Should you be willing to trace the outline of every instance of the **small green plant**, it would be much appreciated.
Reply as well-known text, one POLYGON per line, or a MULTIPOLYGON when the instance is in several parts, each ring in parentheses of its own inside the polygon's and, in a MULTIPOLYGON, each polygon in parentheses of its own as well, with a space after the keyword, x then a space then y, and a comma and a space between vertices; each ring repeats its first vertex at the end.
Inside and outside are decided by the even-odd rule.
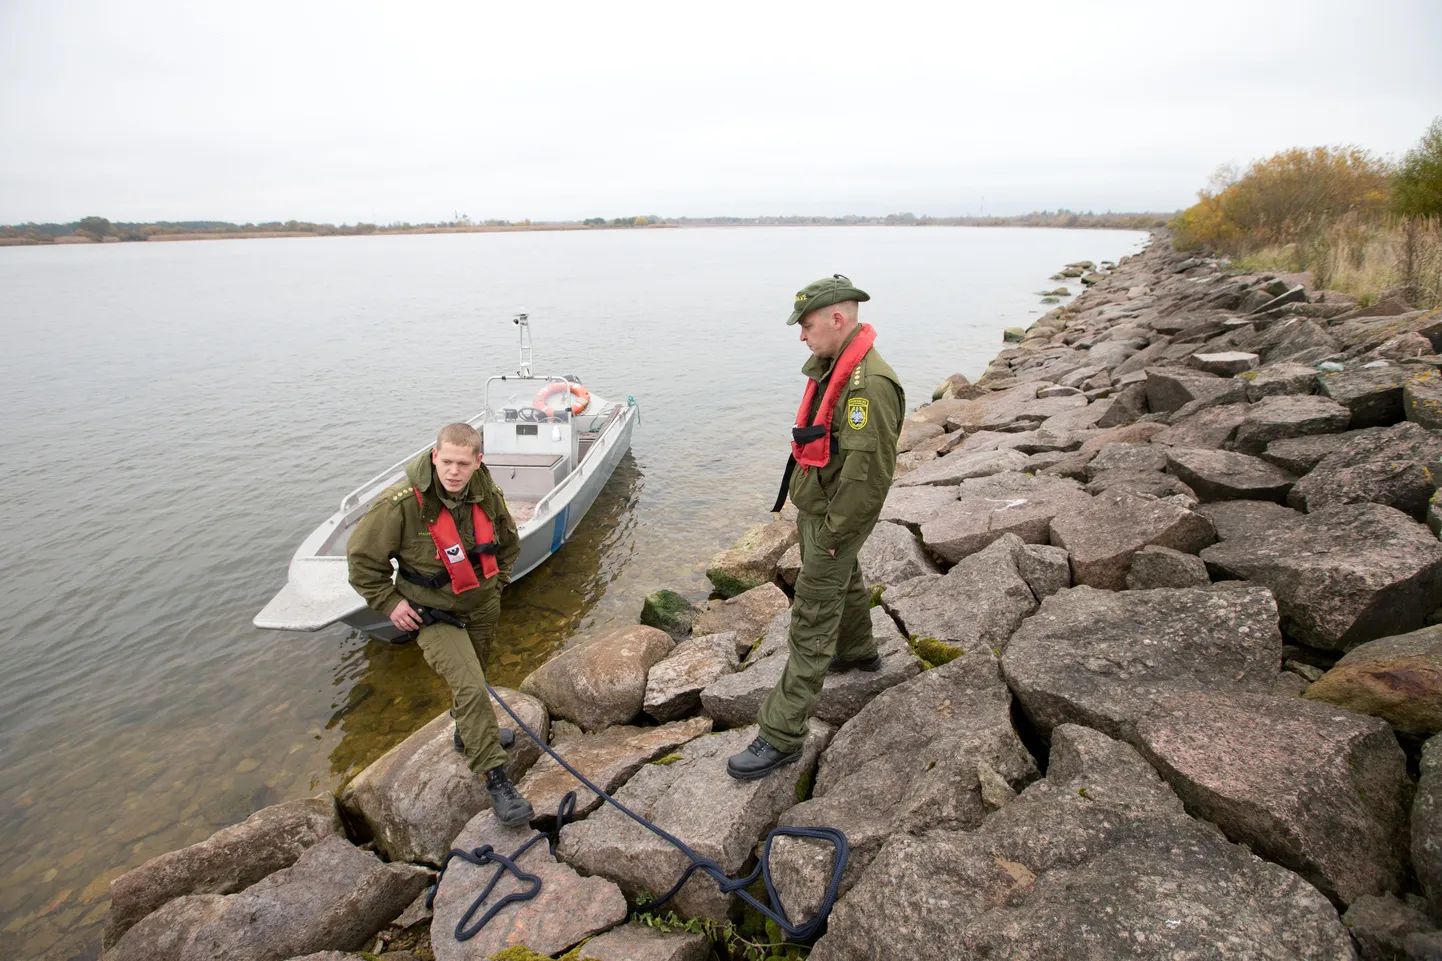
POLYGON ((870 594, 870 607, 874 608, 882 605, 882 597, 886 585, 878 584, 872 586, 870 594))
POLYGON ((655 765, 666 766, 683 759, 683 755, 679 753, 671 753, 648 763, 655 765))
POLYGON ((960 646, 941 641, 931 637, 911 637, 910 645, 914 653, 931 667, 941 666, 963 655, 965 650, 960 646))
MULTIPOLYGON (((728 921, 723 922, 705 918, 681 919, 673 911, 658 915, 647 912, 633 914, 633 920, 664 933, 682 931, 700 934, 708 939, 721 957, 730 961, 805 961, 809 954, 809 947, 786 942, 775 923, 766 919, 764 940, 728 921)), ((516 961, 530 961, 530 959, 516 959, 516 961)))

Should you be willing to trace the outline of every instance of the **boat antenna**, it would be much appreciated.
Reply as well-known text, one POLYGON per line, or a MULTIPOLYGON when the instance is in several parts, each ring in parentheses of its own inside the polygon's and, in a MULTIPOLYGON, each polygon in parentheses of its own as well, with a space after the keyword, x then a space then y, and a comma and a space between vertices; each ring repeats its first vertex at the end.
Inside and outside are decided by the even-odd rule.
POLYGON ((529 328, 528 314, 523 312, 517 314, 513 319, 513 323, 519 327, 519 357, 520 367, 517 374, 522 377, 531 377, 533 350, 529 328))

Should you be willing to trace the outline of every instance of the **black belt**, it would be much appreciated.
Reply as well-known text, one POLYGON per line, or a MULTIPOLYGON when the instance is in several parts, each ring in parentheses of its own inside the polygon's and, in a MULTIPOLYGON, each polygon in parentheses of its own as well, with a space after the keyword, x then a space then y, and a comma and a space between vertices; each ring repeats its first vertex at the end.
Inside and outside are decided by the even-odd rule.
MULTIPOLYGON (((403 579, 416 585, 431 588, 439 588, 451 582, 449 572, 445 569, 430 575, 424 575, 400 566, 398 573, 403 579)), ((482 555, 494 555, 498 552, 495 543, 483 543, 476 546, 466 555, 472 564, 478 563, 482 555)))

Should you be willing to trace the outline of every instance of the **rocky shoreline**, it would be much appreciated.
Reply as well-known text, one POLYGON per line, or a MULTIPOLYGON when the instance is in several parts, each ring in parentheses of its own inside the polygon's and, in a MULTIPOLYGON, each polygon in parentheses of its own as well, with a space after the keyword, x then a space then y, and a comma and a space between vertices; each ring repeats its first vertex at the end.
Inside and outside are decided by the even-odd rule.
MULTIPOLYGON (((720 596, 699 608, 666 590, 649 597, 639 625, 585 635, 501 698, 592 780, 736 875, 749 869, 772 826, 834 826, 852 847, 838 902, 811 958, 1442 958, 1442 513, 1434 503, 1442 444, 1442 313, 1414 311, 1395 297, 1365 308, 1302 277, 1245 276, 1158 243, 1110 268, 1072 265, 1088 290, 1019 332, 974 384, 958 373, 904 423, 896 481, 862 555, 883 668, 828 677, 802 761, 757 783, 730 780, 723 762, 753 737, 755 710, 785 664, 790 585, 800 564, 794 514, 750 530, 707 571, 720 596)), ((517 850, 536 831, 500 826, 457 752, 444 714, 379 759, 339 794, 277 804, 201 843, 152 860, 112 881, 104 959, 409 959, 567 958, 704 961, 714 947, 691 919, 730 920, 755 943, 770 940, 734 897, 695 875, 672 904, 672 924, 628 922, 628 912, 671 887, 686 864, 679 854, 584 791, 554 847, 532 845, 519 864, 545 882, 536 900, 508 907, 472 940, 453 933, 493 870, 453 862, 427 910, 424 893, 451 847, 517 850)), ((773 845, 772 875, 793 923, 814 915, 832 866, 829 846, 785 837, 773 845)), ((548 830, 572 778, 521 736, 508 765, 548 830)), ((505 879, 491 899, 520 888, 505 879)))

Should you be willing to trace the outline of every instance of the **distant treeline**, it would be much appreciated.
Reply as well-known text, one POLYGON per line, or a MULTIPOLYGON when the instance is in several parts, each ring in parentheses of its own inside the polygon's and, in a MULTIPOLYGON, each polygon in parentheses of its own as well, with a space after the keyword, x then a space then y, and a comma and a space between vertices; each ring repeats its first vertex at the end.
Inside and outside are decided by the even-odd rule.
POLYGON ((0 227, 0 244, 29 244, 138 241, 203 238, 286 236, 347 236, 394 233, 507 230, 622 229, 642 227, 856 225, 916 226, 936 225, 1107 228, 1144 230, 1164 226, 1174 213, 1093 213, 1062 209, 1011 216, 971 216, 945 217, 899 213, 878 217, 851 215, 839 217, 793 216, 669 218, 651 214, 611 218, 595 217, 579 221, 477 220, 461 215, 452 221, 416 224, 401 222, 384 225, 365 223, 335 225, 291 220, 238 224, 220 221, 192 221, 140 223, 116 222, 93 215, 71 223, 25 223, 0 227))

